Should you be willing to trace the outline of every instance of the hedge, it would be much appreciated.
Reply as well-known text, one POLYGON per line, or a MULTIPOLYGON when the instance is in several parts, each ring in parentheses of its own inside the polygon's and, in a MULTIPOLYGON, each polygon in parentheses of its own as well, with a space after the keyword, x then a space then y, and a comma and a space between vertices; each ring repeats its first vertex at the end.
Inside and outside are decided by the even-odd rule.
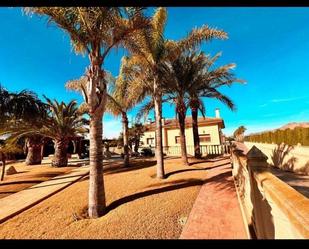
POLYGON ((272 143, 279 144, 283 142, 289 145, 296 145, 299 143, 304 146, 309 146, 309 128, 295 127, 297 128, 291 129, 279 130, 264 132, 258 134, 254 134, 246 136, 245 137, 245 141, 254 142, 267 143, 271 144, 272 143))

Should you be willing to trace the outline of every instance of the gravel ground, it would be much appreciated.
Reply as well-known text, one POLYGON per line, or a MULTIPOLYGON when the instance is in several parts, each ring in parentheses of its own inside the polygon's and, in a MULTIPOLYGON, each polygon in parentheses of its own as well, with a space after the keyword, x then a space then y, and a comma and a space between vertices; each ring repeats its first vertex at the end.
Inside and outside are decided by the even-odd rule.
POLYGON ((49 159, 43 161, 43 164, 39 165, 34 165, 28 166, 23 162, 11 163, 6 166, 6 170, 13 165, 16 170, 18 174, 9 175, 4 177, 4 181, 0 181, 0 199, 29 187, 35 185, 52 178, 56 176, 70 171, 77 167, 64 167, 58 168, 52 167, 49 159))
POLYGON ((155 161, 138 159, 133 162, 131 167, 127 169, 122 168, 122 163, 116 162, 105 169, 104 177, 108 212, 103 217, 96 219, 86 219, 89 180, 85 178, 37 205, 0 225, 0 239, 89 239, 175 239, 179 237, 183 227, 207 173, 204 168, 211 163, 196 163, 189 167, 182 166, 180 159, 165 159, 165 170, 168 177, 163 180, 155 178, 155 161))

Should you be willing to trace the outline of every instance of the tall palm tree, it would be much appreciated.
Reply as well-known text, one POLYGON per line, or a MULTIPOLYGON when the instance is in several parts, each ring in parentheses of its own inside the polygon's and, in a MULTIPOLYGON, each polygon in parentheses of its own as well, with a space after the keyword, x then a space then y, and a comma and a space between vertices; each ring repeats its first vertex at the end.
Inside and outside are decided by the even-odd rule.
MULTIPOLYGON (((193 129, 194 137, 196 132, 198 138, 197 113, 198 108, 202 111, 203 116, 205 116, 205 107, 201 98, 204 97, 211 97, 216 98, 228 105, 232 109, 236 108, 231 100, 226 96, 220 93, 216 88, 223 85, 230 85, 234 82, 243 82, 235 77, 229 70, 236 66, 232 64, 225 65, 214 69, 210 69, 216 59, 219 55, 211 58, 202 52, 198 53, 193 51, 183 52, 176 60, 163 62, 159 70, 161 80, 161 84, 164 95, 163 102, 170 102, 175 104, 175 110, 180 130, 180 140, 182 160, 184 165, 189 165, 187 157, 185 133, 185 125, 186 113, 188 108, 197 108, 196 112, 192 111, 193 129)), ((139 113, 139 117, 142 114, 147 115, 150 109, 154 107, 153 102, 150 102, 145 104, 139 113)))
POLYGON ((222 86, 231 86, 234 82, 243 83, 246 81, 236 78, 230 70, 237 66, 233 63, 228 64, 218 67, 214 67, 214 65, 217 60, 221 55, 221 53, 216 54, 214 57, 207 56, 203 53, 200 53, 194 57, 196 57, 194 73, 192 79, 192 83, 188 89, 188 105, 191 109, 192 123, 193 136, 194 144, 194 155, 197 159, 201 157, 199 136, 198 129, 198 111, 202 111, 201 112, 204 118, 206 109, 204 105, 203 98, 214 98, 218 100, 227 106, 230 110, 235 111, 236 107, 232 100, 227 96, 221 93, 218 88, 222 86))
POLYGON ((122 58, 122 64, 119 75, 116 80, 115 85, 112 89, 108 95, 107 111, 111 113, 115 116, 121 116, 122 120, 123 134, 124 160, 124 167, 129 167, 129 135, 128 118, 127 113, 133 108, 140 102, 144 99, 145 95, 144 88, 139 87, 137 84, 133 84, 128 80, 126 79, 126 75, 123 71, 128 59, 126 56, 122 58))
POLYGON ((145 32, 149 22, 142 12, 142 8, 101 7, 33 7, 26 8, 26 12, 48 17, 48 21, 54 23, 69 35, 73 47, 77 53, 84 53, 88 54, 90 64, 87 70, 87 85, 85 92, 84 99, 88 106, 90 118, 90 165, 89 194, 88 211, 89 217, 94 218, 101 216, 104 212, 106 205, 103 177, 102 132, 103 125, 102 120, 107 99, 107 92, 105 78, 105 71, 102 67, 107 56, 112 48, 123 46, 132 52, 136 51, 137 46, 140 41, 136 38, 137 33, 142 31, 145 32))
MULTIPOLYGON (((5 127, 8 121, 17 123, 20 122, 25 122, 30 125, 37 126, 40 124, 41 120, 45 118, 47 114, 46 104, 42 102, 34 92, 27 90, 23 90, 19 92, 9 92, 0 86, 0 93, 1 97, 0 108, 0 117, 1 115, 0 126, 5 127)), ((40 164, 42 159, 41 151, 43 144, 43 137, 35 135, 26 138, 25 145, 27 152, 26 162, 25 160, 26 165, 40 164)))
POLYGON ((139 48, 132 56, 129 63, 131 65, 128 73, 140 79, 136 80, 139 84, 144 83, 144 86, 153 100, 155 111, 156 136, 157 178, 164 178, 164 165, 163 158, 162 135, 162 101, 163 91, 161 87, 161 81, 159 73, 159 67, 163 61, 176 59, 182 51, 196 47, 204 41, 209 41, 215 38, 224 39, 228 38, 226 32, 204 26, 194 29, 183 39, 179 41, 168 40, 164 38, 164 30, 167 18, 167 9, 161 7, 156 9, 151 21, 151 26, 152 32, 148 32, 140 33, 139 36, 140 43, 138 44, 139 48))

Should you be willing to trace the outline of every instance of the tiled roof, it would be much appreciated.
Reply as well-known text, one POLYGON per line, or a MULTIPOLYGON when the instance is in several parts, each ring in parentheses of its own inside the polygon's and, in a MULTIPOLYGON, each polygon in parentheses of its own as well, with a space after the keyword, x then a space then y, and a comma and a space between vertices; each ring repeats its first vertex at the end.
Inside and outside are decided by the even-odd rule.
MULTIPOLYGON (((218 124, 221 128, 225 128, 224 122, 223 119, 219 118, 205 117, 206 118, 200 117, 198 119, 198 124, 200 127, 209 125, 218 124)), ((162 121, 162 126, 165 128, 179 128, 178 120, 174 119, 164 119, 164 125, 162 121)), ((145 124, 146 128, 146 130, 155 130, 155 121, 153 121, 149 124, 145 124)), ((186 121, 185 124, 186 128, 188 127, 192 127, 192 117, 186 117, 186 121)))

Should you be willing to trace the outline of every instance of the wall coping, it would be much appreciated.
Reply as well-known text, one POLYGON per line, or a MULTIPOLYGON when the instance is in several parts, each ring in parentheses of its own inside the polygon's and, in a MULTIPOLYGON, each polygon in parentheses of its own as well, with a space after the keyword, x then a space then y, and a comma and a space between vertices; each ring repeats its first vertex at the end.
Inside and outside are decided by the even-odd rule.
POLYGON ((309 200, 293 188, 287 184, 267 170, 263 169, 259 169, 255 168, 253 172, 254 176, 261 184, 265 192, 269 194, 275 203, 283 212, 298 231, 302 235, 306 238, 309 238, 309 200))

